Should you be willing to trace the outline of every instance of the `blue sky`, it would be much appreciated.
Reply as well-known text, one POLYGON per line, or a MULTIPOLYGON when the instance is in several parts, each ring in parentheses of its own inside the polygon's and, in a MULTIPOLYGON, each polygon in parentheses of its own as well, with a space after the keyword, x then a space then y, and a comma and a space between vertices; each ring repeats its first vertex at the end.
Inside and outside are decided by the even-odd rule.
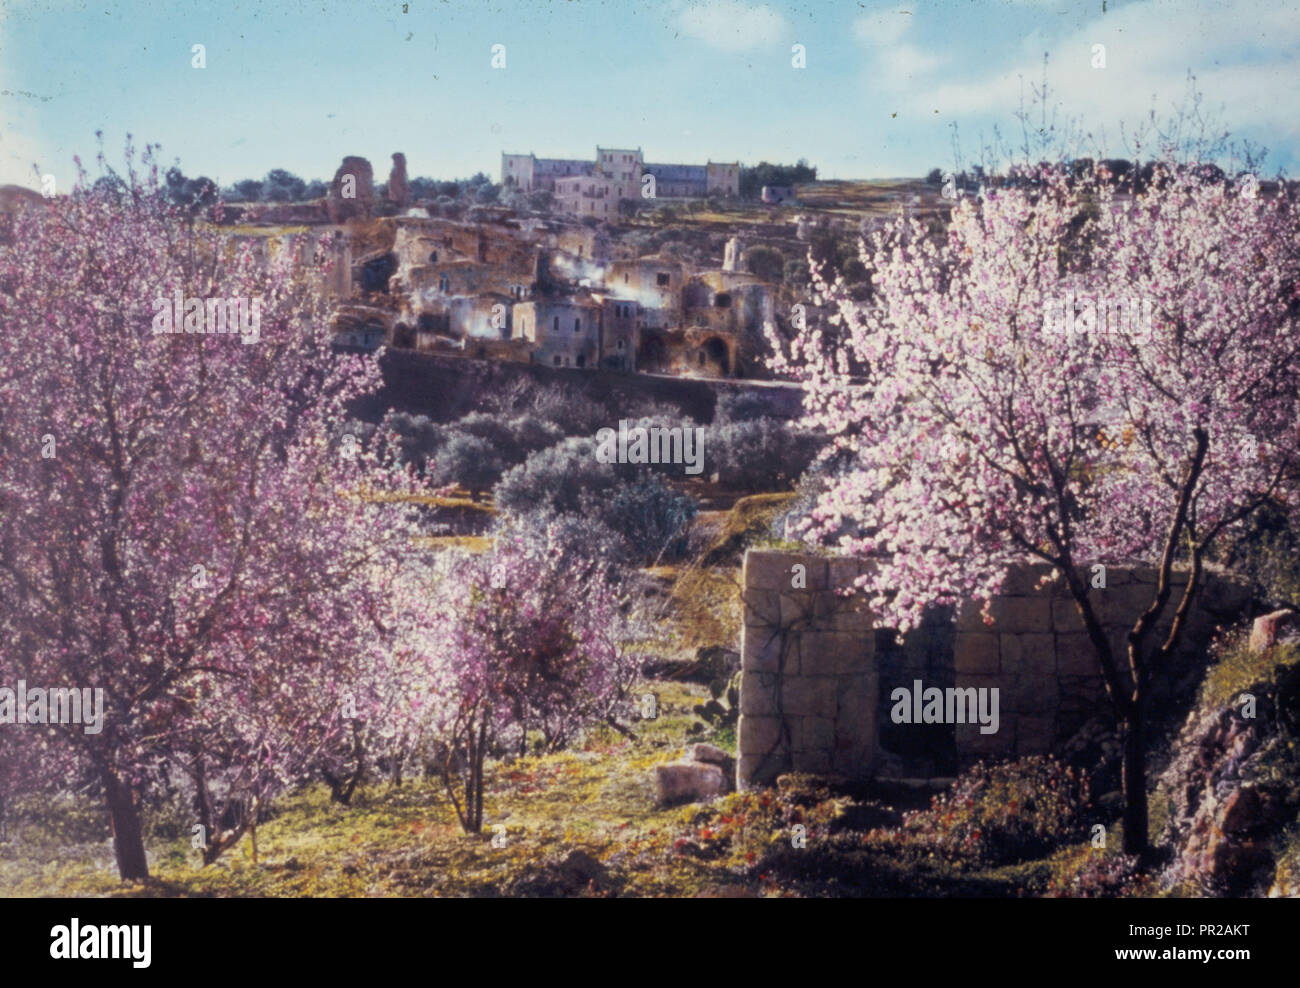
POLYGON ((125 133, 163 146, 163 160, 227 183, 282 167, 308 178, 329 178, 345 154, 365 155, 383 179, 393 150, 406 152, 409 174, 451 178, 482 170, 497 177, 501 150, 590 158, 596 145, 642 147, 649 161, 811 161, 825 178, 913 176, 953 161, 951 125, 956 120, 968 156, 995 124, 1012 131, 1023 79, 1038 81, 1045 51, 1061 112, 1108 136, 1111 153, 1123 154, 1119 125, 1179 100, 1193 71, 1207 103, 1234 132, 1271 148, 1266 170, 1295 169, 1300 139, 1300 6, 1287 0, 1095 0, 905 0, 901 3, 720 0, 681 2, 498 0, 229 0, 225 3, 0 0, 0 182, 37 186, 33 162, 67 188, 75 154, 93 162, 96 129, 118 159, 125 133), (506 45, 506 68, 491 68, 493 44, 506 45), (191 45, 206 46, 206 68, 192 68, 191 45), (793 44, 805 45, 807 68, 791 67, 793 44), (1095 44, 1105 44, 1106 67, 1093 68, 1095 44))

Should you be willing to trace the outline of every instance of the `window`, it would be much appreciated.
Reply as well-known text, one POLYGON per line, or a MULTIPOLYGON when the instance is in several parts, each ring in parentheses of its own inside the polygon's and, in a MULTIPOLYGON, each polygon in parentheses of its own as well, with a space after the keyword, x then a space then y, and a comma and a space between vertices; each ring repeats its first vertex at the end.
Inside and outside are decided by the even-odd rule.
POLYGON ((576 333, 580 332, 580 318, 575 318, 574 323, 574 332, 576 333))
POLYGON ((729 308, 731 304, 731 296, 727 293, 718 293, 715 297, 715 307, 720 308, 729 308))
POLYGON ((624 340, 621 339, 617 341, 617 349, 623 349, 625 344, 624 340))
POLYGON ((661 272, 657 274, 657 285, 662 287, 670 285, 670 274, 661 272))
POLYGON ((429 258, 430 263, 438 263, 438 252, 435 250, 430 253, 429 258))
POLYGON ((559 319, 558 315, 553 317, 553 331, 558 332, 559 328, 559 319))
POLYGON ((625 273, 624 276, 624 280, 625 284, 629 282, 629 274, 625 273))
POLYGON ((561 366, 561 358, 559 355, 555 355, 553 359, 554 366, 561 366))
POLYGON ((445 294, 449 292, 450 285, 449 284, 449 278, 443 275, 440 279, 440 291, 445 294))

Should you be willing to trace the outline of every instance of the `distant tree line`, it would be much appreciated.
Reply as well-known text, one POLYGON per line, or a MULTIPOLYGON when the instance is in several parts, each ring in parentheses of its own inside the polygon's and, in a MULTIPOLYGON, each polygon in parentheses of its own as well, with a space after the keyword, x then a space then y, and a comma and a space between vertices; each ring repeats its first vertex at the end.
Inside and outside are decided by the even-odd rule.
MULTIPOLYGON (((284 169, 273 169, 260 179, 250 178, 237 181, 223 188, 205 176, 189 178, 175 165, 165 172, 165 194, 174 203, 191 209, 201 209, 214 203, 219 196, 227 203, 300 202, 327 196, 329 183, 318 179, 307 181, 284 169)), ((436 200, 442 202, 459 202, 466 205, 489 204, 521 197, 520 193, 509 191, 504 195, 501 186, 494 183, 486 173, 479 172, 469 178, 445 181, 424 177, 411 178, 408 182, 411 200, 436 200)), ((539 210, 550 209, 550 193, 542 192, 522 196, 527 207, 539 210)), ((376 196, 384 196, 388 183, 375 183, 373 191, 376 196)))
POLYGON ((816 181, 817 169, 801 158, 795 165, 783 165, 761 162, 756 166, 741 166, 738 191, 743 198, 758 198, 764 186, 789 186, 816 181))

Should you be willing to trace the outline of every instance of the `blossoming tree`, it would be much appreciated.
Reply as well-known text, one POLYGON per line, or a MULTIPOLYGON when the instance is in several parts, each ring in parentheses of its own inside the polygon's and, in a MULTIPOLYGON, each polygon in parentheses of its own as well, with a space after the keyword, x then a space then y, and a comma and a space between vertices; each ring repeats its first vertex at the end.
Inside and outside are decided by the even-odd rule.
POLYGON ((219 831, 222 804, 264 800, 347 728, 337 709, 340 693, 375 642, 385 605, 383 583, 373 573, 399 560, 407 535, 394 506, 356 495, 369 484, 402 485, 362 449, 341 450, 329 437, 353 398, 379 383, 372 359, 335 355, 313 275, 321 261, 291 242, 258 257, 251 246, 188 219, 162 195, 151 149, 138 160, 128 147, 126 175, 88 185, 22 214, 0 246, 0 419, 0 623, 8 665, 37 685, 104 688, 106 722, 98 735, 63 725, 48 734, 98 782, 111 817, 118 868, 123 879, 147 877, 139 803, 166 768, 187 772, 196 786, 197 819, 219 831), (155 300, 179 291, 191 298, 260 300, 260 340, 250 344, 233 335, 154 333, 155 300))
POLYGON ((490 554, 447 561, 431 592, 438 613, 444 616, 441 629, 431 636, 428 647, 429 693, 435 705, 428 725, 441 744, 441 775, 465 832, 479 833, 483 822, 484 764, 490 750, 525 750, 532 731, 549 751, 571 742, 585 726, 611 721, 630 701, 630 688, 639 673, 635 657, 619 645, 620 630, 627 627, 618 585, 607 565, 576 556, 548 537, 503 539, 490 554))
POLYGON ((862 244, 861 258, 872 276, 873 298, 855 303, 840 284, 813 278, 828 319, 804 327, 789 344, 775 337, 774 367, 805 382, 808 423, 830 431, 847 468, 833 477, 806 524, 809 536, 827 536, 852 521, 857 531, 841 539, 844 548, 879 562, 858 584, 883 622, 906 630, 928 604, 991 599, 1011 562, 1030 556, 1048 562, 1061 574, 1083 620, 1124 734, 1125 849, 1138 854, 1148 849, 1143 712, 1151 679, 1162 672, 1182 635, 1213 544, 1267 503, 1296 508, 1295 484, 1300 475, 1300 255, 1294 190, 1260 193, 1258 184, 1217 181, 1200 170, 1165 162, 1139 194, 1124 193, 1103 169, 1082 173, 1046 166, 1018 173, 1013 182, 955 204, 947 230, 936 237, 915 220, 901 216, 862 244), (1151 600, 1119 649, 1104 635, 1083 565, 1136 559, 1159 561, 1151 600), (1088 317, 1086 310, 1067 328, 1063 306, 1079 298, 1148 300, 1151 320, 1088 317), (1185 589, 1175 596, 1172 572, 1176 559, 1191 567, 1185 589))

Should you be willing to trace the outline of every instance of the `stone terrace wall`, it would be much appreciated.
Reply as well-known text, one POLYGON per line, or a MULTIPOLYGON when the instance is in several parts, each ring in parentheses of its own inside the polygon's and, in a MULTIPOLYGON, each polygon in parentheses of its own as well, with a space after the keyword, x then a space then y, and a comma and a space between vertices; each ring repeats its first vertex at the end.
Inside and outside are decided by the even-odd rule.
MULTIPOLYGON (((806 554, 749 550, 744 561, 741 708, 738 736, 737 784, 741 787, 768 783, 785 770, 825 773, 854 778, 948 775, 981 757, 1038 754, 1055 750, 1092 716, 1110 713, 1098 664, 1076 608, 1061 580, 1039 586, 1051 569, 1039 563, 1014 566, 986 621, 974 605, 932 609, 922 626, 899 640, 891 630, 874 630, 861 596, 841 597, 835 589, 849 587, 862 570, 857 560, 806 554), (893 724, 891 690, 919 681, 926 687, 998 688, 1000 725, 996 733, 982 735, 979 724, 893 724)), ((1125 636, 1154 593, 1155 569, 1142 566, 1108 566, 1104 588, 1090 591, 1112 646, 1126 652, 1125 636)), ((1195 663, 1183 661, 1201 653, 1217 624, 1234 618, 1249 601, 1245 588, 1209 572, 1175 665, 1195 672, 1195 663)), ((1188 575, 1176 572, 1172 599, 1176 601, 1188 575)), ((1167 632, 1173 609, 1171 602, 1158 632, 1167 632)))

